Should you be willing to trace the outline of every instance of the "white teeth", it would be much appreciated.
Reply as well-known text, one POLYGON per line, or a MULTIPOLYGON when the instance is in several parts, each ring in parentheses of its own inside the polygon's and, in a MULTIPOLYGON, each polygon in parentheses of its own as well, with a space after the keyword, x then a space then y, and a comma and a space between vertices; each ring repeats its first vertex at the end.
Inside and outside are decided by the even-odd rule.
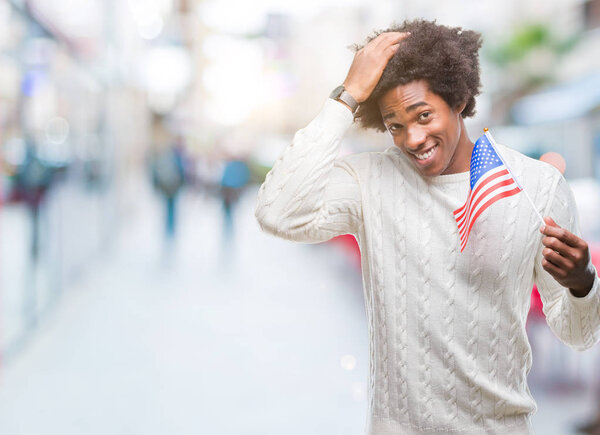
POLYGON ((423 160, 429 158, 433 153, 437 145, 436 146, 426 153, 422 154, 416 154, 414 155, 418 158, 416 159, 423 160))

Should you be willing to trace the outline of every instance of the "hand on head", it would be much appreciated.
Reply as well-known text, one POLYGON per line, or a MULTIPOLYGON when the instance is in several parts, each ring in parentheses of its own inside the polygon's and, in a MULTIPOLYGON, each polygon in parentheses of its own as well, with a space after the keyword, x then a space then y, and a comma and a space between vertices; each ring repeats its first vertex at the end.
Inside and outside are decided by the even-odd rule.
POLYGON ((379 81, 388 62, 395 53, 398 48, 401 41, 410 35, 409 33, 395 32, 384 32, 379 35, 362 48, 356 52, 352 63, 343 84, 347 92, 359 103, 364 102, 371 94, 379 81))

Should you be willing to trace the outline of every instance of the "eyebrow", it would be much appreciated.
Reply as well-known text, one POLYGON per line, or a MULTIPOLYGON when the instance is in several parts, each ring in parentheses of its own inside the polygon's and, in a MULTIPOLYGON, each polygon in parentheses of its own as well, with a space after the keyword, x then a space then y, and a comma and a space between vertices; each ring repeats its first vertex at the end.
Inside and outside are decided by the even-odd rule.
POLYGON ((406 112, 410 112, 416 109, 421 106, 426 105, 428 104, 420 100, 420 102, 415 103, 411 105, 406 108, 406 112))
MULTIPOLYGON (((427 105, 427 103, 422 101, 415 103, 407 107, 405 110, 407 113, 413 111, 419 107, 422 106, 427 105)), ((395 117, 395 112, 391 112, 383 116, 384 121, 391 118, 395 117)))

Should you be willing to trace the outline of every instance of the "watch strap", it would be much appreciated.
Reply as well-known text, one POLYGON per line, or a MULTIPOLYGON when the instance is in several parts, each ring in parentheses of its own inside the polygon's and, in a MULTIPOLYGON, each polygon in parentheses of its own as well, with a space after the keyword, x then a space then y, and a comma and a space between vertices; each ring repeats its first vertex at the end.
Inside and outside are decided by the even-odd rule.
POLYGON ((355 112, 358 106, 358 102, 345 90, 344 89, 340 95, 339 95, 338 99, 342 101, 348 105, 353 113, 355 112))
POLYGON ((359 105, 357 101, 353 98, 351 94, 346 91, 342 84, 334 89, 330 95, 330 98, 340 101, 344 103, 349 106, 352 112, 354 113, 359 105))

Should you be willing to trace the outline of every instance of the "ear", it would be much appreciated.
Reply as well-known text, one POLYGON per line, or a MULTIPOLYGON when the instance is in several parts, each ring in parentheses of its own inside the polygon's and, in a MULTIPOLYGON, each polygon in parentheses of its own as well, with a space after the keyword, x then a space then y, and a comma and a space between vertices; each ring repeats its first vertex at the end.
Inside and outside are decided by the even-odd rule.
POLYGON ((464 110, 466 106, 467 103, 468 102, 464 101, 457 106, 455 110, 457 114, 461 114, 464 110))

